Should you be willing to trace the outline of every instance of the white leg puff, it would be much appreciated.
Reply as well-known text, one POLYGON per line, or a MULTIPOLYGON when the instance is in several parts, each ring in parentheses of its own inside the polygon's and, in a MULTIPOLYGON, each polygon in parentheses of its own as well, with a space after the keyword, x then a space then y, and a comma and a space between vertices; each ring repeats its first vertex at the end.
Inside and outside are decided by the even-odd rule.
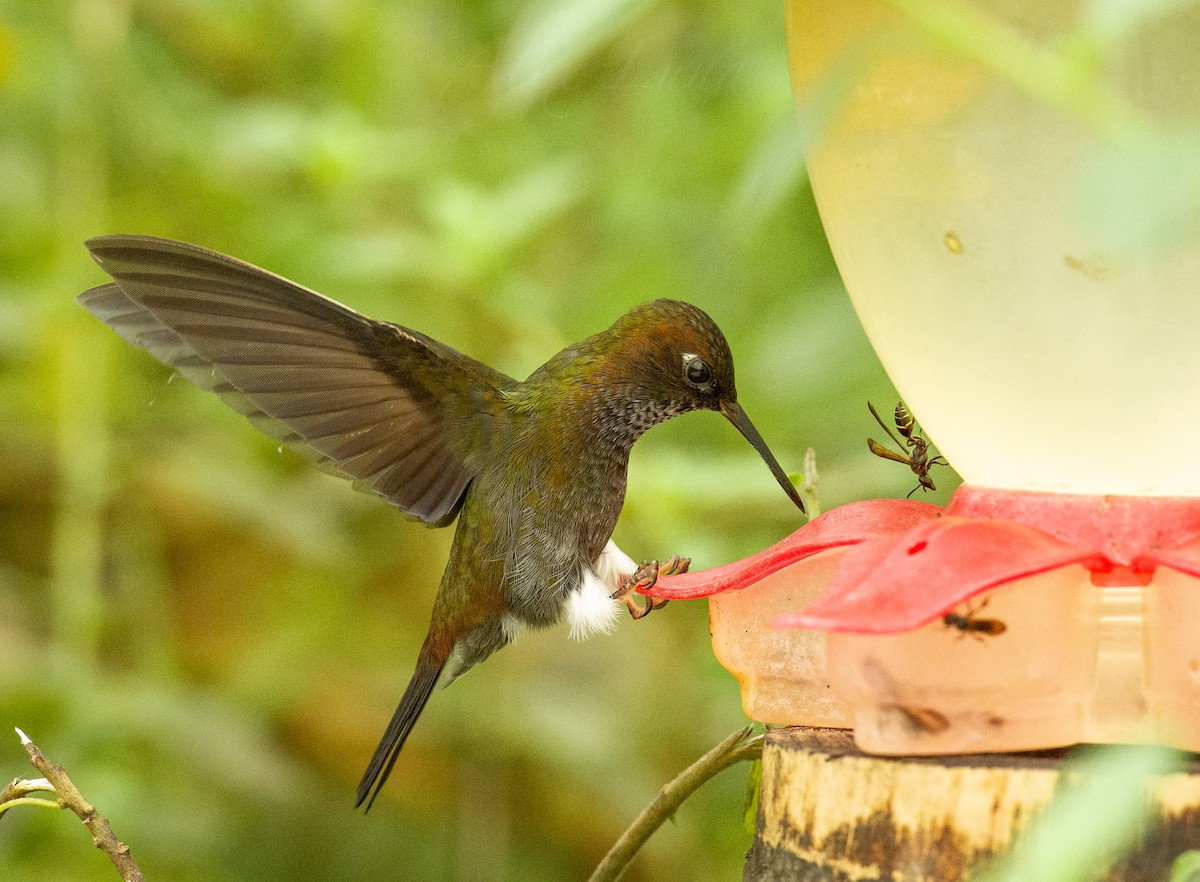
POLYGON ((580 587, 568 596, 566 612, 570 628, 570 638, 579 640, 585 639, 594 633, 611 631, 619 617, 622 605, 620 601, 612 599, 611 595, 637 568, 637 564, 610 540, 591 569, 585 572, 580 587))

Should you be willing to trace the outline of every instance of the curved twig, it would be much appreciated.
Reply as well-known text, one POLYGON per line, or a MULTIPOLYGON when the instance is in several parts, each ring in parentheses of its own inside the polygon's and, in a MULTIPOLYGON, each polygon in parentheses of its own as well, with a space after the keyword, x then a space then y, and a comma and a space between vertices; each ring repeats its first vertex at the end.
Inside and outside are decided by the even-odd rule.
POLYGON ((762 755, 763 735, 752 735, 752 727, 747 727, 730 735, 662 788, 657 796, 639 815, 612 847, 589 878, 589 882, 612 882, 622 875, 637 853, 659 826, 676 813, 680 805, 701 786, 724 769, 741 761, 756 759, 762 755))
POLYGON ((109 822, 85 799, 61 766, 52 763, 32 741, 18 727, 16 731, 33 764, 46 778, 31 781, 18 779, 6 786, 0 794, 0 802, 67 808, 76 814, 91 833, 94 845, 108 856, 125 882, 144 882, 144 878, 127 845, 116 837, 109 822), (25 794, 41 790, 52 790, 58 797, 57 803, 42 799, 31 799, 25 794))

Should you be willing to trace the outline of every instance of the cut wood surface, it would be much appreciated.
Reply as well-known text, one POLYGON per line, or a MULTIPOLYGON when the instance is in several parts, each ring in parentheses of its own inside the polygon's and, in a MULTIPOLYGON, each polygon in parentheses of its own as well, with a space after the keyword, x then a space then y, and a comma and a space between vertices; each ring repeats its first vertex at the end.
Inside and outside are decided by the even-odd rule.
MULTIPOLYGON (((796 727, 769 732, 764 746, 762 788, 756 837, 745 866, 745 882, 861 882, 938 882, 971 878, 1010 847, 1017 833, 1051 801, 1060 782, 1060 763, 1066 751, 909 758, 868 756, 857 750, 848 731, 796 727)), ((1102 878, 1105 882, 1160 882, 1168 877, 1172 860, 1183 850, 1200 847, 1200 766, 1155 780, 1153 824, 1134 853, 1116 862, 1102 878)))

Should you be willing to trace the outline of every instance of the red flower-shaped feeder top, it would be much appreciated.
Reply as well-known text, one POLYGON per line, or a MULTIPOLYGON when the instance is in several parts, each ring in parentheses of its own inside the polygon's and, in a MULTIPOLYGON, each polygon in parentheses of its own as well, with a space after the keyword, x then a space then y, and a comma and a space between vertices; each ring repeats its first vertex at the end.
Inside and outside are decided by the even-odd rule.
POLYGON ((776 545, 746 559, 717 568, 660 579, 647 593, 669 599, 702 597, 747 587, 768 575, 823 550, 852 544, 822 596, 805 610, 776 618, 777 627, 883 634, 903 632, 925 625, 977 594, 1012 581, 1073 564, 1085 566, 1096 584, 1146 584, 1160 564, 1200 578, 1200 498, 1072 495, 990 489, 962 485, 945 509, 916 501, 885 499, 847 504, 821 515, 776 545))
POLYGON ((817 517, 776 544, 744 559, 713 568, 672 576, 662 576, 649 589, 638 589, 651 596, 670 600, 704 598, 724 591, 743 589, 781 569, 829 548, 857 544, 881 535, 899 532, 941 515, 943 510, 936 505, 904 499, 880 499, 840 506, 817 517))

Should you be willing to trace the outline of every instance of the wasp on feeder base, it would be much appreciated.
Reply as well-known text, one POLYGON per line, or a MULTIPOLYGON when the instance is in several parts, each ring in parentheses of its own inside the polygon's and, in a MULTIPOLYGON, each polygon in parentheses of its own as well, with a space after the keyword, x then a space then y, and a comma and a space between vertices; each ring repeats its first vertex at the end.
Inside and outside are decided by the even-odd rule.
POLYGON ((879 415, 869 401, 868 408, 877 422, 900 449, 899 454, 868 437, 868 446, 871 452, 879 457, 907 465, 918 478, 920 484, 907 494, 908 499, 918 489, 937 490, 929 472, 931 467, 938 464, 949 465, 941 454, 929 458, 929 443, 918 428, 914 419, 901 400, 895 408, 894 419, 899 438, 879 415))
POLYGON ((978 614, 989 602, 985 600, 973 607, 968 606, 962 614, 951 611, 942 616, 942 620, 946 628, 958 629, 960 638, 969 634, 974 638, 982 642, 987 637, 995 637, 1007 631, 1007 625, 999 619, 981 618, 978 614))

